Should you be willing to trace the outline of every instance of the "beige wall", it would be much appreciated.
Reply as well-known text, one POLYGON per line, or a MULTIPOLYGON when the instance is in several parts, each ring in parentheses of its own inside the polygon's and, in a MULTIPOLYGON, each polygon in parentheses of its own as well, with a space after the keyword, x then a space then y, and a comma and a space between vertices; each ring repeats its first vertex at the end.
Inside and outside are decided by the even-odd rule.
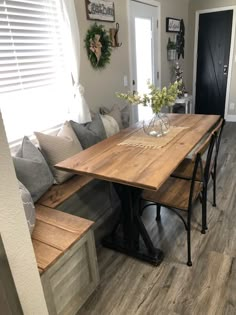
MULTIPOLYGON (((115 97, 115 92, 128 90, 123 86, 123 78, 126 74, 130 80, 129 65, 128 24, 127 2, 128 0, 114 0, 115 6, 115 20, 120 24, 119 39, 122 43, 121 47, 112 50, 111 62, 104 70, 94 70, 91 66, 88 60, 84 46, 84 40, 86 32, 89 27, 93 22, 86 19, 85 1, 79 0, 75 1, 80 30, 81 44, 81 55, 80 80, 85 89, 85 97, 91 109, 97 111, 100 106, 105 106, 110 107, 116 103, 122 102, 115 97)), ((167 61, 167 56, 166 47, 169 36, 173 37, 172 33, 166 33, 165 29, 166 17, 184 18, 185 26, 188 31, 188 0, 160 0, 161 6, 161 43, 162 47, 161 54, 161 64, 162 86, 170 83, 171 77, 171 70, 173 67, 173 63, 167 61)), ((98 22, 99 24, 103 24, 108 29, 115 26, 113 23, 98 22)), ((186 68, 185 62, 180 61, 184 68, 186 68)))
MULTIPOLYGON (((193 62, 194 46, 195 24, 195 15, 196 11, 200 10, 216 8, 236 5, 236 0, 190 0, 189 9, 189 23, 188 44, 187 48, 188 52, 188 57, 187 61, 188 69, 187 75, 189 88, 192 89, 193 73, 193 62)), ((229 103, 231 102, 235 103, 235 111, 228 111, 228 115, 236 115, 236 88, 235 90, 236 82, 236 64, 235 60, 236 56, 236 43, 235 41, 234 50, 234 57, 232 73, 232 77, 230 85, 230 92, 229 103)))
MULTIPOLYGON (((174 63, 167 60, 167 52, 166 45, 167 47, 168 37, 174 40, 174 34, 166 32, 166 17, 170 17, 182 19, 184 20, 185 28, 185 32, 188 33, 188 8, 189 0, 160 0, 161 8, 161 60, 162 86, 169 84, 171 79, 173 80, 175 78, 172 76, 173 72, 173 67, 174 63)), ((184 84, 186 80, 186 57, 188 53, 187 48, 187 36, 185 36, 185 59, 180 58, 179 62, 184 72, 183 76, 184 84)))
POLYGON ((17 182, 12 161, 10 154, 2 119, 1 112, 0 113, 0 172, 1 176, 0 187, 0 231, 11 270, 18 294, 24 315, 31 315, 36 314, 44 315, 48 314, 41 285, 39 274, 36 263, 27 223, 25 218, 23 206, 21 200, 17 182))
MULTIPOLYGON (((126 0, 115 0, 115 17, 120 26, 119 37, 119 41, 122 42, 122 46, 118 48, 113 48, 110 62, 105 69, 99 70, 94 70, 91 65, 87 57, 86 51, 84 47, 84 40, 88 28, 95 22, 87 20, 86 16, 85 1, 77 0, 75 2, 80 31, 81 43, 81 54, 80 77, 80 81, 85 89, 85 97, 91 110, 97 111, 100 106, 104 106, 111 107, 117 100, 114 92, 124 91, 123 80, 124 75, 129 76, 128 42, 128 31, 127 33, 128 26, 126 4, 126 0)), ((104 25, 107 30, 112 27, 116 27, 114 23, 110 23, 98 21, 97 23, 104 25)))

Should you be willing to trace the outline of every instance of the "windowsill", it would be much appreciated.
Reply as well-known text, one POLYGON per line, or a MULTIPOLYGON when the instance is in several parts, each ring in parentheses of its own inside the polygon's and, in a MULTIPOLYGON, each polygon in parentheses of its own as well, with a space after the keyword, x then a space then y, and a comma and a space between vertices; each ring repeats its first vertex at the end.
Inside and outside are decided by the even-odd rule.
MULTIPOLYGON (((22 143, 23 138, 16 140, 9 143, 9 145, 10 151, 12 155, 15 155, 18 150, 19 150, 22 143)), ((50 135, 56 135, 60 129, 63 124, 59 124, 49 129, 40 132, 50 135)), ((36 138, 35 135, 32 135, 28 136, 31 142, 36 146, 38 146, 38 143, 36 138)))

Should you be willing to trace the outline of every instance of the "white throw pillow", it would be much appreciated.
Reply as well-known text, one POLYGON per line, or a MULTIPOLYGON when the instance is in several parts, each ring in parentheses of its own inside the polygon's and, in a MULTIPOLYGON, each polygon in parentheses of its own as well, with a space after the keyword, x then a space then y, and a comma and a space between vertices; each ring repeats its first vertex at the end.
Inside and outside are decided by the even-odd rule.
POLYGON ((58 184, 62 183, 74 175, 68 172, 61 171, 55 168, 54 165, 82 151, 82 147, 69 122, 65 122, 61 129, 56 136, 49 135, 38 132, 35 132, 35 134, 39 143, 40 148, 48 163, 52 171, 56 181, 58 184))
POLYGON ((101 117, 105 130, 107 137, 109 137, 119 132, 120 130, 119 126, 116 120, 112 117, 108 115, 101 115, 101 117))
POLYGON ((131 106, 129 105, 124 106, 120 105, 114 105, 110 110, 109 108, 102 106, 104 107, 100 107, 99 112, 103 115, 108 115, 114 118, 118 124, 120 129, 121 131, 121 129, 129 127, 130 121, 130 110, 131 106))

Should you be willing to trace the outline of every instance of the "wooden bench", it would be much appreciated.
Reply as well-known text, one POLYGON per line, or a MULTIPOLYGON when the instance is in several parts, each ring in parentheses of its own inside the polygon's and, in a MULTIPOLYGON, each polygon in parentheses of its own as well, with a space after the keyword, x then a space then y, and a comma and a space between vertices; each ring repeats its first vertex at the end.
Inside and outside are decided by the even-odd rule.
POLYGON ((54 185, 38 200, 37 204, 43 205, 48 207, 55 208, 72 196, 72 195, 78 191, 94 179, 92 177, 86 176, 75 175, 64 183, 58 185, 54 185))
POLYGON ((69 315, 76 314, 80 308, 95 289, 99 282, 99 278, 95 245, 93 233, 91 229, 94 222, 54 209, 56 207, 93 179, 86 177, 75 176, 63 184, 57 185, 53 185, 50 189, 36 204, 36 224, 32 236, 33 245, 46 301, 50 315, 69 315))

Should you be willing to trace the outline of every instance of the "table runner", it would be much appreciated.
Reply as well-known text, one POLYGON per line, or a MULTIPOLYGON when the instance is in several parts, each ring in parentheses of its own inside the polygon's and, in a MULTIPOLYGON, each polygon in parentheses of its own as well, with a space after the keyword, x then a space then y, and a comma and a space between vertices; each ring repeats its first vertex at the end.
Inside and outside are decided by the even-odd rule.
POLYGON ((188 127, 181 127, 171 126, 169 131, 166 135, 159 137, 154 137, 146 134, 143 129, 141 129, 133 134, 125 140, 118 144, 119 145, 123 145, 141 147, 151 149, 157 149, 163 147, 173 140, 175 137, 188 127))

